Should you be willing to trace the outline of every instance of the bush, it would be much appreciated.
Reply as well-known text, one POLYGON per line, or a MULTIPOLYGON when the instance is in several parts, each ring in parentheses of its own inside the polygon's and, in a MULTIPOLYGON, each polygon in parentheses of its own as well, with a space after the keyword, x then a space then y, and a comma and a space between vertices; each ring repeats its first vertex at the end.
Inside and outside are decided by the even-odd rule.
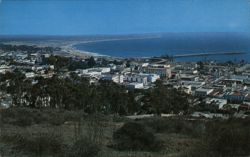
POLYGON ((157 118, 153 117, 155 118, 144 119, 139 121, 139 123, 141 123, 146 126, 153 129, 155 132, 160 133, 174 133, 188 135, 198 137, 196 136, 201 136, 205 131, 205 125, 203 122, 199 121, 189 121, 183 118, 157 118))
POLYGON ((6 143, 9 143, 13 145, 13 149, 16 150, 24 152, 38 155, 47 154, 56 154, 60 153, 63 149, 63 140, 61 135, 60 134, 50 133, 38 133, 34 134, 20 133, 13 133, 15 134, 11 134, 3 135, 1 136, 1 140, 6 143))
POLYGON ((99 146, 90 141, 86 139, 81 139, 77 141, 76 141, 73 145, 68 153, 68 156, 71 157, 93 157, 97 156, 97 155, 100 150, 99 146))
POLYGON ((58 125, 56 126, 61 125, 65 122, 64 116, 62 114, 56 113, 51 113, 48 118, 48 123, 52 125, 58 125))
POLYGON ((42 124, 40 123, 55 125, 60 125, 64 124, 65 121, 76 121, 81 117, 84 115, 81 111, 68 111, 64 110, 46 109, 34 109, 22 107, 12 107, 14 108, 5 109, 0 112, 2 118, 2 122, 6 124, 10 124, 24 127, 29 126, 33 124, 42 124))
POLYGON ((21 127, 26 127, 32 125, 33 121, 32 117, 28 117, 28 116, 23 115, 21 116, 13 122, 13 124, 21 127))
POLYGON ((246 119, 245 120, 241 119, 231 119, 227 121, 220 121, 214 120, 206 123, 206 132, 201 139, 201 141, 200 145, 195 146, 195 147, 185 154, 182 154, 183 157, 198 157, 202 156, 207 157, 215 157, 213 156, 225 157, 250 156, 250 130, 249 123, 250 121, 246 119))
POLYGON ((157 140, 153 133, 151 132, 142 125, 142 124, 134 122, 129 122, 127 123, 115 132, 114 132, 113 136, 115 143, 112 147, 119 150, 130 150, 135 151, 139 150, 152 151, 159 151, 162 147, 163 146, 161 141, 157 140))
POLYGON ((210 151, 214 152, 220 156, 224 157, 231 156, 243 156, 250 155, 250 130, 248 126, 247 126, 240 125, 240 123, 230 122, 231 123, 221 124, 212 124, 208 130, 207 136, 208 146, 210 149, 210 151))
POLYGON ((35 114, 32 109, 24 108, 10 108, 1 111, 2 118, 2 122, 5 123, 11 124, 19 126, 24 127, 32 125, 33 121, 34 114, 35 114))

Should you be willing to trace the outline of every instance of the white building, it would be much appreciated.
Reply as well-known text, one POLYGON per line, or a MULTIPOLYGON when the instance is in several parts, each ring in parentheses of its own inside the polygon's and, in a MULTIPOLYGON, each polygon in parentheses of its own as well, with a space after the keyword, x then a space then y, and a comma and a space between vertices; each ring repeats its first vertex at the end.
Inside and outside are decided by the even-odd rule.
POLYGON ((218 106, 219 109, 222 109, 224 105, 228 104, 227 103, 227 100, 225 99, 211 98, 213 99, 209 98, 206 100, 206 104, 210 104, 213 105, 211 104, 218 106))
POLYGON ((109 73, 110 72, 110 68, 105 67, 103 68, 99 67, 101 68, 92 68, 81 70, 78 71, 82 74, 85 74, 94 72, 102 74, 105 73, 109 73))
POLYGON ((200 97, 204 97, 208 95, 213 92, 213 89, 200 88, 195 90, 195 95, 200 97))
POLYGON ((191 85, 174 85, 173 88, 177 89, 181 89, 183 91, 188 94, 192 94, 191 85))
POLYGON ((95 68, 83 69, 79 69, 75 71, 79 72, 79 76, 84 76, 91 77, 95 78, 99 80, 102 76, 103 74, 108 73, 110 72, 110 68, 109 68, 103 67, 105 68, 95 68))
POLYGON ((26 78, 34 78, 35 77, 35 73, 33 72, 27 72, 29 73, 25 73, 26 78))
POLYGON ((197 89, 202 87, 204 84, 205 86, 205 82, 201 82, 191 81, 183 81, 181 82, 182 86, 189 86, 190 84, 191 88, 192 93, 193 92, 197 89))
POLYGON ((41 63, 42 61, 42 57, 40 53, 32 53, 31 55, 30 53, 30 58, 32 62, 36 62, 41 63))
POLYGON ((112 81, 116 83, 123 83, 124 77, 123 75, 115 74, 116 75, 112 75, 108 74, 110 75, 102 75, 101 80, 107 80, 112 81))
POLYGON ((151 83, 153 83, 157 80, 160 79, 160 75, 156 74, 138 74, 141 76, 146 76, 147 77, 147 81, 151 83))
POLYGON ((6 65, 1 65, 0 68, 0 73, 5 74, 6 72, 10 72, 11 71, 11 67, 6 65))
POLYGON ((130 83, 126 85, 127 88, 132 89, 143 89, 144 88, 143 83, 139 83, 133 82, 134 83, 130 83))
POLYGON ((148 84, 148 80, 147 76, 140 75, 136 74, 132 74, 130 75, 126 75, 125 78, 126 81, 131 83, 135 82, 136 83, 142 83, 143 85, 147 85, 148 84))
POLYGON ((199 79, 199 77, 195 75, 185 74, 179 74, 177 75, 178 79, 179 79, 183 81, 198 81, 199 79))
POLYGON ((170 65, 166 65, 154 64, 152 65, 144 64, 142 65, 142 69, 145 73, 152 74, 157 74, 161 76, 162 77, 170 78, 171 76, 171 70, 170 65))

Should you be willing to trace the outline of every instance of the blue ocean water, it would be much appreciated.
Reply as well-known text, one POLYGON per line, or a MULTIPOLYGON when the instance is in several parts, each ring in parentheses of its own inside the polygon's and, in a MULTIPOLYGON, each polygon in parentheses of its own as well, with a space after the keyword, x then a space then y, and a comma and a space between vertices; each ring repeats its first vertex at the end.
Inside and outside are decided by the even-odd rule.
POLYGON ((177 61, 194 61, 205 60, 228 61, 237 61, 244 60, 250 62, 250 38, 249 34, 239 33, 169 33, 167 34, 163 34, 156 38, 124 39, 105 41, 94 42, 78 44, 73 46, 77 49, 100 54, 105 55, 119 57, 141 57, 160 56, 166 54, 171 55, 197 53, 205 53, 238 52, 243 52, 247 54, 227 55, 217 55, 202 57, 193 57, 177 58, 177 61))

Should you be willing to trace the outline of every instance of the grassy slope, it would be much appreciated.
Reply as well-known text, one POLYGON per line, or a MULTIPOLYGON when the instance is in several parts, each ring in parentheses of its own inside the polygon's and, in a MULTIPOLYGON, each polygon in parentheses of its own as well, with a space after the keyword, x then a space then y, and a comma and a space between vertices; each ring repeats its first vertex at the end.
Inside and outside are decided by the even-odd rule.
MULTIPOLYGON (((164 141, 165 145, 165 149, 160 152, 139 152, 117 151, 106 146, 112 142, 112 137, 113 131, 122 126, 125 121, 116 122, 110 121, 103 121, 102 123, 103 125, 101 130, 103 133, 100 138, 102 149, 98 156, 103 157, 128 157, 126 156, 135 157, 174 157, 184 152, 189 148, 193 146, 198 140, 194 138, 186 135, 180 134, 170 133, 164 132, 154 134, 159 138, 164 141)), ((61 133, 63 136, 64 143, 68 144, 72 144, 75 138, 76 125, 78 128, 80 127, 73 122, 67 122, 59 126, 56 126, 48 124, 37 124, 26 127, 20 127, 12 125, 1 125, 1 135, 10 134, 14 134, 18 133, 27 134, 31 135, 35 133, 48 132, 52 132, 61 133)), ((21 157, 27 155, 27 153, 13 151, 15 150, 11 149, 12 145, 4 143, 0 141, 0 147, 2 150, 2 154, 7 154, 13 156, 17 155, 21 157)), ((90 136, 88 135, 92 128, 91 129, 88 123, 88 120, 84 120, 80 128, 82 136, 90 136)))

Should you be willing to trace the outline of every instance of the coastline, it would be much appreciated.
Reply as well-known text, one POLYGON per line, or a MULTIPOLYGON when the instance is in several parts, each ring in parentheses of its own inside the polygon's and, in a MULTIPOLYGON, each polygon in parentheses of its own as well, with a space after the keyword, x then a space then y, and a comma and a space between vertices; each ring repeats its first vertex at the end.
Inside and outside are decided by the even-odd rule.
POLYGON ((73 45, 75 44, 70 44, 68 45, 59 47, 61 48, 63 52, 73 55, 84 57, 97 56, 95 57, 104 56, 106 55, 102 55, 97 53, 85 51, 76 49, 76 47, 75 49, 73 45))
MULTIPOLYGON (((64 56, 73 57, 75 56, 83 58, 87 58, 91 56, 117 59, 132 58, 146 58, 151 57, 149 56, 132 57, 120 56, 120 57, 109 55, 101 54, 101 52, 92 52, 84 50, 84 46, 83 48, 77 48, 76 44, 77 45, 80 44, 95 43, 100 42, 119 41, 134 40, 147 39, 151 39, 160 38, 163 36, 161 35, 154 35, 150 36, 130 37, 114 37, 116 38, 109 37, 101 38, 103 37, 97 38, 91 38, 93 39, 87 38, 75 39, 71 40, 70 38, 58 39, 37 40, 33 41, 29 40, 15 41, 17 40, 11 41, 5 41, 1 42, 1 43, 13 45, 25 45, 43 47, 49 46, 54 47, 58 47, 62 49, 59 51, 57 51, 53 52, 57 55, 61 55, 64 56)), ((240 52, 227 51, 229 52, 215 52, 197 53, 177 54, 172 57, 178 58, 193 58, 202 57, 217 56, 221 55, 222 56, 243 55, 245 55, 250 56, 248 52, 244 52, 238 51, 240 52)), ((150 56, 152 57, 159 57, 161 56, 150 56)), ((184 59, 179 59, 182 60, 184 59)))
POLYGON ((75 55, 85 57, 95 56, 96 57, 100 57, 117 58, 124 58, 122 57, 117 57, 106 55, 105 55, 98 53, 92 52, 81 50, 78 49, 73 46, 80 44, 94 43, 99 42, 112 41, 116 41, 131 40, 138 39, 136 40, 145 39, 150 39, 159 38, 162 36, 158 35, 158 36, 144 37, 140 37, 134 38, 136 37, 127 38, 123 38, 107 39, 92 40, 86 41, 76 41, 69 44, 63 45, 65 46, 60 46, 60 49, 61 47, 63 51, 72 55, 75 55))

